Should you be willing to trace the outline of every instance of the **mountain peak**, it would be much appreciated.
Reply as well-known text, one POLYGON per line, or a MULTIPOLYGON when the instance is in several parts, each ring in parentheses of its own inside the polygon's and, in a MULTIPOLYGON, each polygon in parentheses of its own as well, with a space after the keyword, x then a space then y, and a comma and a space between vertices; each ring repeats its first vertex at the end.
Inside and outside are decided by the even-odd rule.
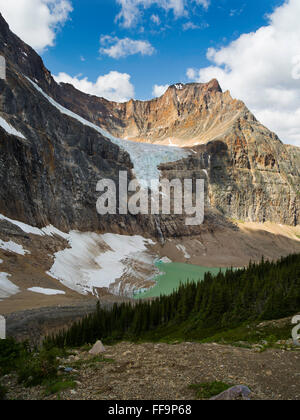
POLYGON ((222 89, 217 79, 213 78, 215 79, 213 79, 205 85, 209 86, 207 87, 209 88, 216 91, 221 92, 222 92, 222 89))
POLYGON ((191 87, 195 88, 199 88, 199 90, 204 91, 218 92, 222 93, 222 89, 217 79, 213 79, 207 83, 191 83, 185 84, 180 82, 172 85, 168 89, 180 91, 191 88, 191 87))

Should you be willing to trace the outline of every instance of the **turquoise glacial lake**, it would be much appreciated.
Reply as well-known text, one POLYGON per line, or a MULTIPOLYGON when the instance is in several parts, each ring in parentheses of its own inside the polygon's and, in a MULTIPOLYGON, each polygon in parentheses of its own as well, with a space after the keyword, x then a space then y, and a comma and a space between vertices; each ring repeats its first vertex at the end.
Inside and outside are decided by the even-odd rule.
POLYGON ((221 270, 222 272, 226 272, 226 268, 221 269, 219 268, 211 268, 181 263, 164 263, 160 261, 155 264, 161 273, 154 280, 157 282, 155 286, 147 291, 134 296, 135 299, 142 299, 158 297, 162 295, 170 295, 175 290, 179 288, 180 284, 184 284, 188 282, 194 282, 203 281, 205 273, 209 272, 214 275, 218 274, 221 270))

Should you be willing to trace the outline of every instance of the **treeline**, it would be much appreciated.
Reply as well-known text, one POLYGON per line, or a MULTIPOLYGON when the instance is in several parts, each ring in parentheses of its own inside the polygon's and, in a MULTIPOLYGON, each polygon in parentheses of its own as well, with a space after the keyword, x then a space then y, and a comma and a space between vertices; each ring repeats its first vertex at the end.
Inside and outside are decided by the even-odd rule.
POLYGON ((102 309, 98 303, 95 313, 74 324, 69 330, 61 332, 55 336, 48 337, 45 343, 47 346, 66 347, 77 347, 101 339, 107 342, 119 340, 161 339, 167 337, 171 330, 176 332, 178 337, 185 339, 203 339, 219 331, 230 329, 251 321, 278 319, 292 315, 300 311, 300 255, 292 255, 275 262, 262 261, 258 264, 250 263, 248 268, 236 270, 231 269, 212 277, 211 273, 206 274, 204 280, 197 283, 193 282, 183 285, 169 296, 163 296, 151 301, 141 301, 135 304, 126 303, 114 306, 111 310, 102 309))

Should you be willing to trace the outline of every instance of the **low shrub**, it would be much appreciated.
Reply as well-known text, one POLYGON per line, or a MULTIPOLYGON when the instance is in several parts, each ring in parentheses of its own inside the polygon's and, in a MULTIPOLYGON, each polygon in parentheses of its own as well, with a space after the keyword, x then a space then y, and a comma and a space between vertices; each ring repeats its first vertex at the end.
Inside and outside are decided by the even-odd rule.
POLYGON ((194 384, 190 385, 190 389, 195 390, 197 399, 209 399, 213 397, 218 395, 227 390, 233 386, 222 382, 210 382, 212 383, 208 383, 194 384))
POLYGON ((18 361, 17 371, 18 375, 18 380, 20 383, 24 383, 27 387, 39 385, 46 381, 57 377, 59 363, 58 359, 59 351, 54 348, 50 350, 42 349, 39 353, 33 354, 35 353, 29 354, 23 358, 18 361))

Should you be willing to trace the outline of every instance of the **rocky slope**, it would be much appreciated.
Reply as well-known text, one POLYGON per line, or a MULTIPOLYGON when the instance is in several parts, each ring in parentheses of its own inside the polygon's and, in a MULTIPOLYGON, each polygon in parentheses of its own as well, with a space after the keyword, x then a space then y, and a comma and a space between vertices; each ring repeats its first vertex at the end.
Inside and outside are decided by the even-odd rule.
MULTIPOLYGON (((156 344, 146 343, 142 344, 120 343, 114 346, 106 347, 106 351, 103 356, 93 357, 86 352, 74 350, 75 355, 61 361, 63 366, 73 366, 74 372, 61 376, 61 380, 74 381, 70 388, 59 393, 59 398, 63 400, 112 400, 135 401, 146 400, 187 401, 196 400, 196 393, 190 386, 194 384, 211 383, 215 381, 225 382, 229 387, 242 384, 248 386, 251 391, 250 400, 300 400, 298 381, 299 351, 290 351, 271 349, 259 353, 259 347, 241 348, 222 345, 216 343, 202 344, 189 342, 173 344, 156 344)), ((29 389, 17 383, 16 375, 8 375, 0 381, 8 388, 7 399, 18 400, 54 400, 58 399, 58 393, 45 397, 45 388, 41 386, 29 389)))

